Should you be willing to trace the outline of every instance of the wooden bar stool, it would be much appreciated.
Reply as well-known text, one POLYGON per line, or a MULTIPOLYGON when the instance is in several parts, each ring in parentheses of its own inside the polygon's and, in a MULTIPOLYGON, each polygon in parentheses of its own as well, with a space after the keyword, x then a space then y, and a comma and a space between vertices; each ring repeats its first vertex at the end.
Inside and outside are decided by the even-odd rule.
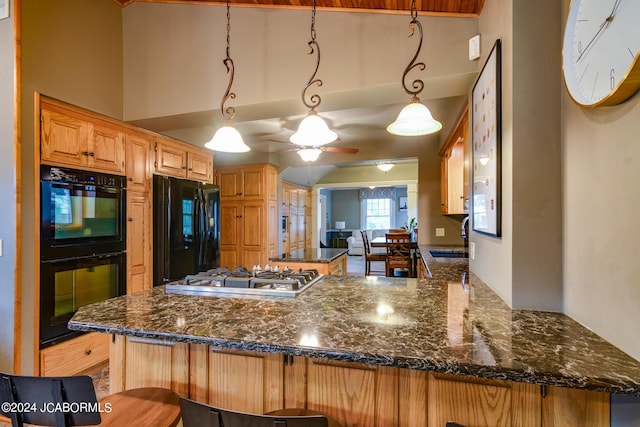
POLYGON ((24 423, 57 427, 94 425, 107 426, 114 426, 134 425, 138 427, 148 426, 158 427, 162 426, 175 427, 180 420, 179 396, 170 390, 159 388, 142 388, 125 391, 107 396, 98 402, 90 376, 48 377, 18 376, 0 373, 0 402, 8 402, 0 410, 0 414, 9 418, 13 427, 22 427, 24 423))

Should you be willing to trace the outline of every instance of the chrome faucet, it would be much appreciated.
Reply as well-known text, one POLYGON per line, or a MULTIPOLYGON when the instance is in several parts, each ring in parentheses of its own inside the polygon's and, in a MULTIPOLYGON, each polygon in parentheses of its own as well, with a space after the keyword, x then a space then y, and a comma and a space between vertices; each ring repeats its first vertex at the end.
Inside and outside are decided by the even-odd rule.
POLYGON ((467 239, 468 237, 468 228, 469 216, 467 216, 462 220, 461 227, 460 235, 463 239, 467 239))

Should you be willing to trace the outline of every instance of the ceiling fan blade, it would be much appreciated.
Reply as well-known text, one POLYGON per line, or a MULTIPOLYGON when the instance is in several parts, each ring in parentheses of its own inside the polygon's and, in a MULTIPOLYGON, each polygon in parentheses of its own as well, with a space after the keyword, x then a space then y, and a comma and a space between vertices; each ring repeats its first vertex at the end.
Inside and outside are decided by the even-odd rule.
POLYGON ((357 149, 352 148, 332 147, 322 147, 321 149, 328 152, 347 153, 354 154, 359 152, 359 150, 357 149))

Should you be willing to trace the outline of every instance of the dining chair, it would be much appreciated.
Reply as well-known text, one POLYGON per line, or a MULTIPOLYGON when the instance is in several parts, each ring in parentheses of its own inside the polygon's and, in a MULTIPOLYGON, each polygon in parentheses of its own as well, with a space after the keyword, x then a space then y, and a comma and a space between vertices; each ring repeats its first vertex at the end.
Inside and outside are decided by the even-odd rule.
POLYGON ((408 277, 413 277, 413 262, 411 248, 411 234, 405 232, 405 233, 385 233, 386 243, 386 257, 385 261, 386 267, 386 275, 389 277, 394 277, 396 269, 406 270, 408 277))
MULTIPOLYGON (((375 262, 377 261, 384 262, 386 259, 386 254, 380 253, 382 254, 371 253, 371 247, 366 230, 360 230, 362 237, 364 249, 365 265, 365 275, 367 276, 371 275, 371 262, 375 262)), ((380 270, 376 270, 375 273, 384 273, 380 270)))
POLYGON ((98 401, 91 377, 87 376, 48 377, 23 376, 0 373, 0 400, 3 404, 0 410, 0 414, 10 419, 12 427, 21 427, 25 424, 58 427, 95 425, 116 427, 128 425, 158 427, 162 426, 173 427, 180 422, 179 396, 170 390, 159 388, 138 388, 109 395, 98 401))
POLYGON ((254 414, 223 409, 204 404, 185 398, 180 398, 183 427, 342 427, 336 421, 316 411, 301 409, 281 410, 266 414, 254 414))

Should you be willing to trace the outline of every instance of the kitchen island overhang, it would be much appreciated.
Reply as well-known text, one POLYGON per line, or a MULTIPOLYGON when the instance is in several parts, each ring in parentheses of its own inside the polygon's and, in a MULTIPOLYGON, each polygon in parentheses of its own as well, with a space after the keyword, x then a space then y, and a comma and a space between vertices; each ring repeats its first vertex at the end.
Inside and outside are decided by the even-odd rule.
POLYGON ((466 268, 466 260, 448 259, 432 263, 431 268, 434 278, 420 281, 416 279, 342 276, 327 276, 310 290, 292 300, 279 297, 202 297, 167 294, 162 287, 82 307, 68 324, 72 330, 100 332, 162 341, 208 345, 223 348, 408 369, 626 394, 640 395, 640 363, 566 316, 557 313, 511 310, 487 287, 466 268), (468 279, 466 292, 459 281, 464 272, 468 279))

